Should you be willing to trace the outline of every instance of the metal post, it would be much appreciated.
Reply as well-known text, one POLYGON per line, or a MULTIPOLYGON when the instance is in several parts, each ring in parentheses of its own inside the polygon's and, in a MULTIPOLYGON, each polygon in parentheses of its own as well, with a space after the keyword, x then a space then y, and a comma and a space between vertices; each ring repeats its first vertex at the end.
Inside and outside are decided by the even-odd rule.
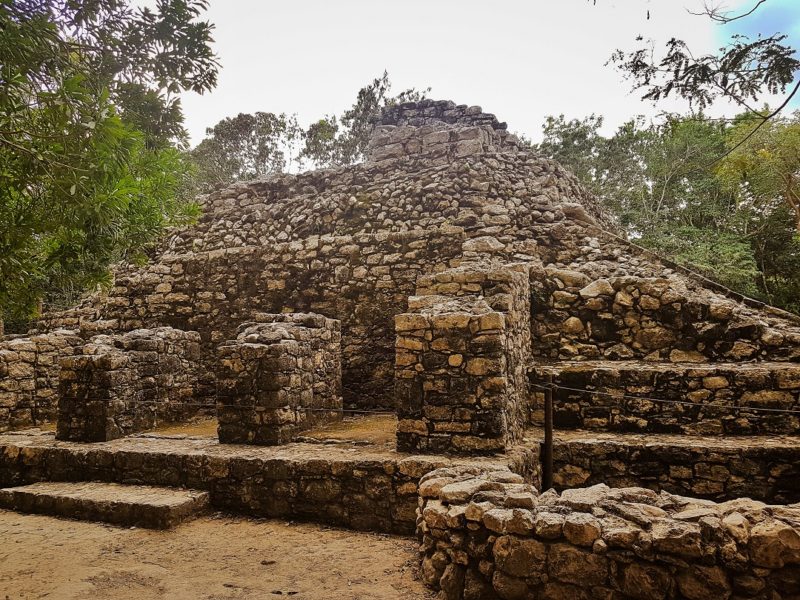
POLYGON ((553 487, 553 378, 552 374, 548 374, 544 405, 544 442, 542 450, 542 484, 543 492, 553 487))

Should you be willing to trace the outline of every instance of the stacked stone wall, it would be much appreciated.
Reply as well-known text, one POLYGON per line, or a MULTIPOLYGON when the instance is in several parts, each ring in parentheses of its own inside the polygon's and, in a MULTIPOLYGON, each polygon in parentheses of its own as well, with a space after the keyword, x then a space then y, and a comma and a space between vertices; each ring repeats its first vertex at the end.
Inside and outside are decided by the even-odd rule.
POLYGON ((560 432, 554 446, 554 485, 559 489, 604 483, 614 487, 636 486, 719 501, 747 497, 768 502, 787 503, 800 502, 800 449, 795 438, 764 438, 728 439, 675 436, 593 434, 560 432))
POLYGON ((0 431, 50 422, 54 420, 57 410, 57 400, 59 365, 60 357, 72 355, 84 341, 73 331, 55 331, 50 333, 30 336, 22 336, 0 341, 0 431))
POLYGON ((340 346, 341 340, 339 321, 312 314, 261 314, 259 323, 247 323, 241 326, 238 337, 220 346, 218 350, 218 364, 216 376, 218 430, 220 442, 271 445, 287 443, 299 432, 320 423, 342 419, 340 346))
POLYGON ((298 242, 179 255, 167 255, 143 270, 131 267, 117 273, 116 285, 108 295, 83 308, 57 317, 53 324, 98 322, 108 331, 167 326, 200 332, 203 341, 204 359, 210 372, 214 370, 216 346, 234 337, 240 324, 253 320, 256 313, 315 312, 341 321, 343 386, 344 402, 353 407, 391 406, 394 351, 394 315, 403 312, 419 275, 450 267, 460 260, 464 235, 458 227, 449 229, 389 234, 334 237, 314 237, 298 242))
POLYGON ((432 165, 447 164, 453 160, 487 153, 495 153, 503 151, 519 151, 522 146, 514 134, 508 134, 506 123, 499 123, 494 115, 483 113, 480 107, 469 107, 448 102, 423 101, 419 103, 406 103, 387 109, 376 122, 367 151, 367 158, 371 163, 423 155, 432 165))
POLYGON ((243 246, 264 246, 305 239, 312 236, 336 236, 417 231, 452 226, 463 227, 469 237, 492 235, 504 243, 535 238, 542 240, 556 252, 562 232, 569 249, 574 248, 571 237, 586 234, 581 226, 571 227, 571 223, 607 223, 598 200, 588 194, 572 174, 553 161, 528 153, 504 153, 476 155, 441 165, 432 165, 428 156, 413 156, 377 164, 367 163, 346 169, 313 171, 296 175, 282 175, 263 180, 233 184, 202 199, 204 212, 196 226, 174 232, 162 246, 163 254, 180 254, 243 246))
POLYGON ((592 280, 583 272, 547 267, 545 281, 534 304, 534 337, 539 341, 534 350, 540 357, 554 359, 623 359, 640 358, 678 362, 762 360, 800 361, 800 329, 773 322, 734 302, 710 293, 701 295, 688 290, 680 278, 667 279, 627 277, 592 280))
POLYGON ((558 429, 592 429, 623 432, 684 433, 690 435, 800 435, 800 365, 789 363, 710 363, 706 365, 695 364, 647 363, 624 361, 578 362, 537 365, 530 370, 531 391, 536 423, 541 425, 545 389, 553 383, 554 423, 558 429))
POLYGON ((398 449, 405 451, 475 453, 502 451, 521 438, 526 419, 527 389, 525 370, 530 351, 529 320, 529 268, 524 265, 491 265, 472 263, 459 268, 421 277, 418 283, 417 296, 409 298, 409 312, 396 317, 397 342, 395 381, 396 404, 398 412, 398 449))
POLYGON ((797 574, 800 563, 800 508, 772 506, 749 500, 736 500, 720 504, 637 488, 610 489, 603 485, 558 493, 551 491, 539 496, 516 475, 501 471, 479 473, 447 469, 428 473, 420 482, 419 534, 423 559, 423 580, 441 592, 440 597, 454 600, 478 598, 511 600, 533 598, 573 599, 616 598, 623 600, 704 600, 793 598, 800 593, 797 574))
POLYGON ((197 414, 204 406, 208 411, 213 407, 200 358, 200 338, 198 334, 165 327, 151 330, 139 329, 124 334, 95 336, 74 355, 60 359, 57 435, 58 439, 89 442, 105 441, 153 428, 159 421, 178 422, 197 414))

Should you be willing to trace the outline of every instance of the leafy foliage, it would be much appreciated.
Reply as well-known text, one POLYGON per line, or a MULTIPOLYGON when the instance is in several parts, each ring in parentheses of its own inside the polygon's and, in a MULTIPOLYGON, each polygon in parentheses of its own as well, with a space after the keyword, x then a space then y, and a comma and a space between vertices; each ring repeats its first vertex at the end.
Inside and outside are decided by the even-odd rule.
POLYGON ((647 124, 640 118, 625 123, 609 138, 599 132, 602 120, 593 115, 583 120, 566 121, 563 117, 546 119, 543 141, 536 149, 570 167, 599 195, 631 238, 738 291, 800 312, 800 246, 795 211, 800 169, 800 115, 768 122, 757 135, 739 144, 752 130, 752 123, 760 117, 745 113, 730 124, 696 115, 685 117, 673 115, 660 124, 647 124), (733 149, 722 161, 717 158, 733 149))
POLYGON ((787 36, 777 35, 751 40, 742 35, 735 35, 727 46, 720 49, 719 54, 708 54, 695 57, 684 40, 673 38, 667 43, 665 54, 659 59, 655 59, 651 48, 645 47, 628 54, 617 50, 611 60, 633 79, 635 88, 644 90, 643 99, 657 101, 675 95, 689 101, 692 106, 702 110, 721 97, 731 99, 744 108, 767 93, 776 94, 783 92, 793 82, 800 65, 793 48, 784 44, 787 36))
POLYGON ((206 138, 188 154, 197 169, 197 186, 203 190, 234 181, 253 179, 301 167, 309 160, 316 167, 349 165, 362 160, 370 135, 373 121, 383 108, 397 103, 422 99, 429 90, 408 89, 396 95, 390 95, 391 85, 388 73, 381 75, 359 91, 355 103, 341 115, 328 115, 314 122, 305 130, 298 124, 296 115, 276 114, 265 112, 239 115, 224 119, 206 131, 206 138))
POLYGON ((206 131, 207 136, 190 154, 198 169, 198 184, 201 189, 207 189, 226 182, 259 178, 274 173, 283 172, 296 158, 296 150, 304 134, 295 116, 291 115, 258 112, 254 114, 241 113, 235 117, 224 119, 206 131))
MULTIPOLYGON (((760 117, 751 123, 751 131, 739 140, 741 145, 768 121, 781 113, 800 90, 800 80, 794 83, 800 73, 800 62, 795 49, 788 45, 786 35, 778 33, 770 36, 759 36, 753 39, 741 34, 732 35, 729 42, 715 53, 695 55, 684 40, 675 37, 669 40, 662 55, 658 58, 651 44, 645 44, 633 52, 616 51, 609 60, 633 81, 633 89, 643 91, 642 99, 656 102, 674 96, 687 100, 693 109, 703 110, 720 98, 733 101, 743 110, 760 117), (773 112, 760 112, 755 107, 763 95, 786 93, 788 88, 788 95, 773 112)), ((750 17, 765 4, 767 0, 755 0, 751 9, 736 15, 727 12, 719 5, 706 4, 701 14, 722 25, 750 17)), ((641 36, 636 39, 643 42, 641 36)))
POLYGON ((208 62, 208 26, 185 21, 196 17, 202 2, 159 1, 159 13, 130 9, 119 0, 21 1, 0 0, 0 179, 0 314, 4 318, 24 318, 32 314, 41 298, 49 302, 72 297, 89 286, 107 281, 110 262, 142 254, 166 226, 192 217, 197 208, 184 200, 188 166, 171 143, 182 129, 179 105, 162 102, 161 89, 205 89, 214 83, 208 62), (152 129, 139 131, 135 124, 149 121, 142 108, 161 116, 152 129), (199 59, 186 54, 197 50, 199 59))
POLYGON ((386 70, 381 77, 375 79, 359 91, 355 103, 339 117, 327 116, 312 124, 307 131, 305 145, 300 156, 314 162, 320 166, 346 165, 356 163, 363 158, 369 138, 372 120, 379 115, 382 108, 404 102, 423 100, 430 88, 424 90, 408 89, 394 96, 390 95, 391 83, 386 70))

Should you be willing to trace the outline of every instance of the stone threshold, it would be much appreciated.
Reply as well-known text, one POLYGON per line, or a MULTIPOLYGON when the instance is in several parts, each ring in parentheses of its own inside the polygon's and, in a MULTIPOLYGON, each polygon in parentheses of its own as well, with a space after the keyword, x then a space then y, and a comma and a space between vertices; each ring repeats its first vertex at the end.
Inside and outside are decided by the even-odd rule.
POLYGON ((40 482, 0 490, 0 508, 22 512, 42 514, 91 521, 97 521, 126 526, 134 526, 156 529, 168 529, 205 512, 209 505, 209 493, 200 491, 158 487, 95 482, 40 482))

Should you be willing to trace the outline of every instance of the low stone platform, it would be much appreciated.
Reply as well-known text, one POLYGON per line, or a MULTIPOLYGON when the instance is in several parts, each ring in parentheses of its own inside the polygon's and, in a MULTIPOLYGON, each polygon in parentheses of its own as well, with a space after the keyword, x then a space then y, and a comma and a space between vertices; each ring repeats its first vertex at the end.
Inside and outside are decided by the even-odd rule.
POLYGON ((418 480, 426 473, 437 468, 460 465, 514 470, 536 486, 539 481, 538 444, 493 457, 459 459, 433 455, 422 456, 399 453, 378 444, 331 440, 320 443, 293 443, 281 446, 265 447, 220 444, 213 438, 203 437, 143 435, 90 444, 57 441, 52 432, 32 431, 0 434, 0 487, 17 486, 42 481, 95 481, 142 485, 180 487, 208 491, 213 508, 257 516, 304 519, 357 529, 409 534, 415 530, 418 480))
POLYGON ((136 526, 155 529, 168 529, 205 511, 209 505, 209 496, 207 492, 159 487, 92 482, 41 482, 0 490, 0 507, 21 512, 44 514, 90 521, 98 521, 127 526, 136 526))
MULTIPOLYGON (((788 436, 775 437, 755 436, 720 437, 714 436, 690 436, 666 434, 628 434, 588 431, 556 431, 554 443, 554 485, 559 490, 604 483, 612 487, 638 487, 718 501, 747 497, 773 503, 794 503, 800 501, 800 437, 788 436)), ((542 438, 541 430, 529 430, 526 435, 529 442, 542 438)))
MULTIPOLYGON (((780 362, 730 363, 678 363, 635 361, 565 361, 532 365, 529 369, 529 380, 533 393, 534 407, 541 409, 544 396, 543 386, 554 383, 554 421, 557 428, 663 433, 683 433, 689 435, 800 435, 800 364, 780 362)), ((534 422, 541 423, 542 413, 540 409, 533 414, 534 422)))

